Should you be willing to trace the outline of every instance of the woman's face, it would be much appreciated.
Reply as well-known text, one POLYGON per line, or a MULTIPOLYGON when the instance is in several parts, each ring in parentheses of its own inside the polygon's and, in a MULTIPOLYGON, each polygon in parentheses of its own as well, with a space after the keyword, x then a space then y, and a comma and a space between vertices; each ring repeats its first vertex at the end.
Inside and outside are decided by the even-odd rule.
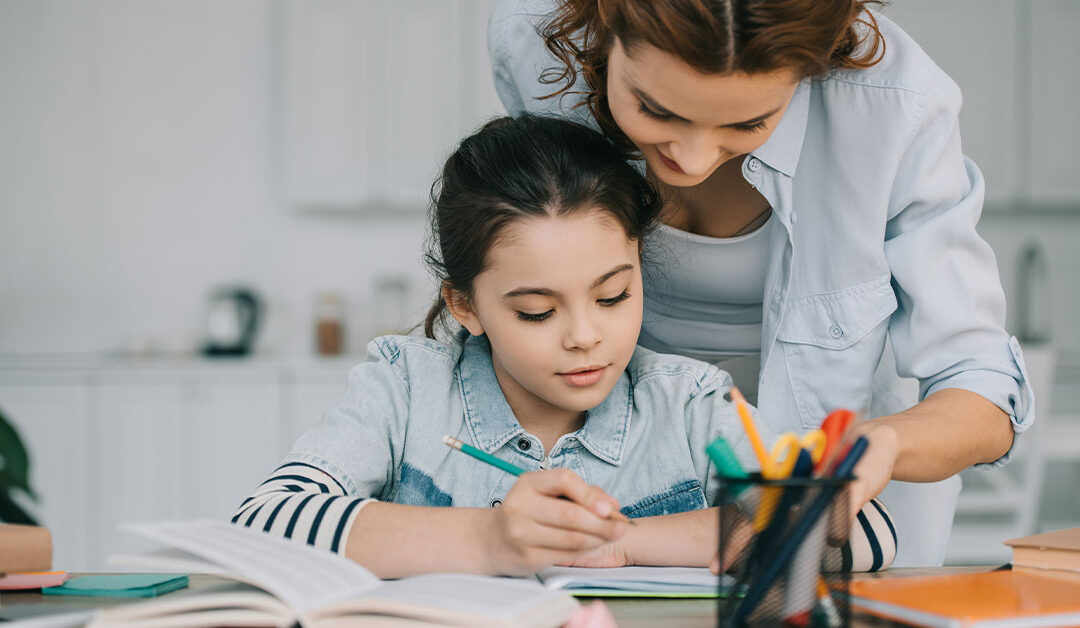
POLYGON ((607 89, 610 109, 616 123, 642 153, 651 171, 663 182, 672 186, 687 187, 702 183, 724 162, 757 149, 768 139, 783 115, 799 82, 795 73, 787 70, 756 74, 702 74, 677 57, 645 44, 634 46, 629 54, 617 39, 609 57, 607 89))

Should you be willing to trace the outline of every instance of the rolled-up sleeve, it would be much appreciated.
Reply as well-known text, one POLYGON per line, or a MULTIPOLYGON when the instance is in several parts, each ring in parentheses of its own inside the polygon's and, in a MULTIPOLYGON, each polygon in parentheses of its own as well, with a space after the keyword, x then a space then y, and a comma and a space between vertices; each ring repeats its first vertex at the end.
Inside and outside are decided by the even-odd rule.
MULTIPOLYGON (((977 166, 962 155, 958 121, 961 99, 959 89, 948 76, 934 67, 923 106, 915 122, 910 144, 900 162, 891 196, 885 248, 899 305, 890 322, 890 334, 900 376, 917 378, 920 383, 920 399, 945 388, 960 388, 979 394, 1007 412, 1018 435, 1032 425, 1034 417, 1034 400, 1018 342, 1004 331, 1005 301, 992 249, 976 232, 984 197, 984 180, 977 166)), ((989 465, 1001 466, 1009 459, 1009 453, 989 465)))

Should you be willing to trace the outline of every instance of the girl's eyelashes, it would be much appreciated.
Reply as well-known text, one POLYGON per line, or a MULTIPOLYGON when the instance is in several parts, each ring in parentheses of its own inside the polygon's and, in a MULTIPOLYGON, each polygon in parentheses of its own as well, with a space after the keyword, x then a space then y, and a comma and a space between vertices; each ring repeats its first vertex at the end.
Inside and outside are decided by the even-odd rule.
POLYGON ((554 310, 549 310, 544 312, 533 314, 535 313, 528 313, 519 311, 515 312, 518 319, 525 322, 540 322, 550 317, 554 310))
POLYGON ((616 305, 626 300, 631 296, 629 291, 624 290, 623 292, 615 297, 606 299, 599 299, 598 302, 601 306, 607 307, 611 307, 616 305))
MULTIPOLYGON (((553 309, 538 313, 531 313, 519 311, 515 312, 516 317, 521 321, 534 323, 543 321, 547 319, 554 313, 553 309)), ((628 299, 631 295, 629 291, 625 290, 615 297, 603 299, 598 299, 597 303, 603 307, 612 307, 628 299)))

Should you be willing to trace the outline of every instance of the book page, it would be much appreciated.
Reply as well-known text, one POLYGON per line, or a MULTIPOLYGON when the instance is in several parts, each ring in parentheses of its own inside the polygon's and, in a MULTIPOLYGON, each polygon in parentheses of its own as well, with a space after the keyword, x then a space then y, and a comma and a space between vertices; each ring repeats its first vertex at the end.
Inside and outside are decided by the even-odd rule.
POLYGON ((519 623, 546 625, 562 625, 580 605, 565 592, 546 589, 533 579, 528 579, 441 573, 421 575, 399 580, 385 581, 383 585, 359 598, 317 611, 311 616, 321 618, 352 613, 382 613, 461 625, 486 625, 503 626, 519 623))
POLYGON ((341 556, 259 531, 216 520, 124 525, 124 529, 171 547, 183 550, 222 567, 245 581, 255 583, 277 597, 299 614, 346 599, 356 597, 380 585, 381 581, 367 570, 341 556))
POLYGON ((720 579, 706 568, 678 567, 644 567, 634 566, 615 568, 551 567, 540 571, 536 577, 548 588, 569 590, 581 588, 629 591, 673 592, 717 591, 720 579))

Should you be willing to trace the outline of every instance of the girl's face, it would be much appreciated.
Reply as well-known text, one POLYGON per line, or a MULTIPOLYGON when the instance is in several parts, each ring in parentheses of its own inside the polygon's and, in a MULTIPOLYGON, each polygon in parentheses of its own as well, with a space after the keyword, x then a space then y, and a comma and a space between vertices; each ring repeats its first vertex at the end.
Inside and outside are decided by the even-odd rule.
POLYGON ((702 74, 677 57, 645 44, 634 46, 631 57, 617 39, 609 56, 607 87, 610 111, 617 125, 642 153, 651 171, 665 184, 686 188, 702 183, 724 162, 757 149, 768 139, 783 115, 799 82, 795 74, 787 70, 757 74, 702 74))
POLYGON ((465 308, 451 308, 460 322, 474 335, 486 333, 491 345, 495 370, 502 388, 512 407, 523 403, 530 408, 582 412, 598 405, 610 392, 632 356, 642 321, 642 282, 637 241, 628 239, 623 228, 606 211, 595 209, 559 216, 529 217, 510 224, 487 253, 486 269, 475 278, 472 295, 465 308))

